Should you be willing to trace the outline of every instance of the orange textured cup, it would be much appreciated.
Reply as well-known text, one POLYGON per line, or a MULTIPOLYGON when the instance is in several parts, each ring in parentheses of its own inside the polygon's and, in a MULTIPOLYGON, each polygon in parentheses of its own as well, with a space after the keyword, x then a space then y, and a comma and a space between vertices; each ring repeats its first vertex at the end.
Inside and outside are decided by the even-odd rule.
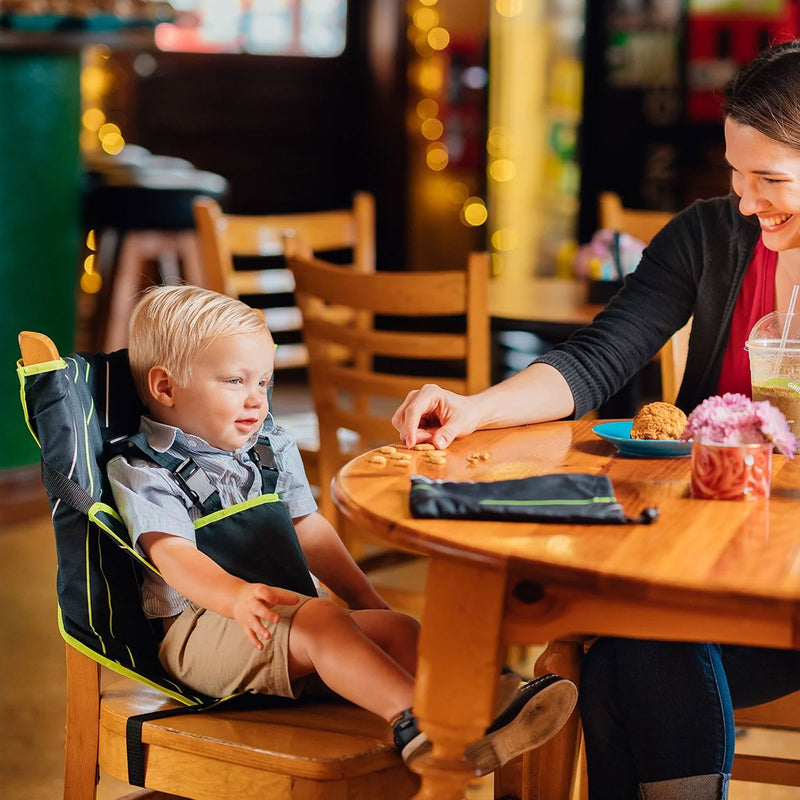
POLYGON ((692 445, 691 462, 691 494, 698 498, 729 500, 763 499, 770 497, 773 447, 771 443, 748 444, 740 445, 702 442, 695 440, 692 445))

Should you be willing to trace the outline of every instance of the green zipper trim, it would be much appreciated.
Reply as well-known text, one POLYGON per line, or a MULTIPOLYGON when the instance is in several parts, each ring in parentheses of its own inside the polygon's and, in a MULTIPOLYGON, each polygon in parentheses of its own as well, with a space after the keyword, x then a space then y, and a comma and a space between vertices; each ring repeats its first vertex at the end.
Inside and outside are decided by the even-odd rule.
POLYGON ((280 502, 282 497, 277 493, 267 493, 254 498, 217 511, 200 518, 193 523, 196 530, 217 521, 250 508, 259 506, 268 503, 280 502))
POLYGON ((480 500, 478 505, 505 506, 549 506, 560 505, 583 506, 598 503, 607 504, 616 502, 615 497, 595 497, 591 498, 572 500, 560 500, 556 499, 550 500, 480 500))

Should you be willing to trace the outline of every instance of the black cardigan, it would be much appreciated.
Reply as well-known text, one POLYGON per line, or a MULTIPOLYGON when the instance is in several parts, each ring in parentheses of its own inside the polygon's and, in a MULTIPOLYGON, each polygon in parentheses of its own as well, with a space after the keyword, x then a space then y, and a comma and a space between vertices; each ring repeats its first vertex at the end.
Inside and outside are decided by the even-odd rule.
POLYGON ((571 338, 536 360, 556 367, 569 384, 575 403, 575 418, 595 409, 621 389, 629 379, 650 361, 667 340, 693 316, 686 369, 676 404, 688 413, 705 398, 715 394, 728 339, 735 302, 761 230, 754 218, 741 216, 736 195, 698 201, 673 218, 649 243, 635 272, 628 276, 621 291, 590 325, 576 332, 571 338))

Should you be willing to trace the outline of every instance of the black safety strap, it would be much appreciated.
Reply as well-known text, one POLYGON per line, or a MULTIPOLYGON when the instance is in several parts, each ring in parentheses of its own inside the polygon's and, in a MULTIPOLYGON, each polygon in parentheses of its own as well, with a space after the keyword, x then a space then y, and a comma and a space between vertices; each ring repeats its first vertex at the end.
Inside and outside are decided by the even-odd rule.
POLYGON ((142 741, 143 723, 173 716, 180 716, 188 714, 208 712, 224 706, 225 709, 237 710, 286 708, 295 706, 298 701, 293 698, 278 696, 255 694, 245 692, 216 700, 212 700, 194 705, 149 712, 129 717, 126 724, 126 745, 128 765, 128 782, 132 785, 144 787, 145 771, 144 745, 142 741))
POLYGON ((49 496, 59 498, 83 514, 88 515, 89 511, 95 500, 83 486, 50 466, 42 460, 42 478, 44 486, 49 496))
POLYGON ((167 453, 155 450, 149 444, 144 434, 140 432, 132 436, 111 440, 107 445, 105 458, 109 459, 116 455, 130 456, 132 450, 141 457, 169 471, 178 485, 196 507, 205 515, 221 510, 222 505, 217 491, 204 471, 189 457, 182 460, 167 453))
POLYGON ((203 712, 217 705, 219 701, 215 701, 176 708, 163 709, 159 711, 145 713, 129 717, 126 723, 126 742, 128 773, 128 783, 135 786, 145 787, 145 769, 144 746, 142 739, 142 727, 145 722, 173 716, 181 716, 185 714, 203 712))

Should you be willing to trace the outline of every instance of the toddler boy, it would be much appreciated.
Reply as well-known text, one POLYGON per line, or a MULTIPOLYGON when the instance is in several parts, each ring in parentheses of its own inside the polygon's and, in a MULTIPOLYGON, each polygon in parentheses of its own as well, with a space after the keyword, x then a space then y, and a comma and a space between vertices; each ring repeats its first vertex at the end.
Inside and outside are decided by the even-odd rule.
MULTIPOLYGON (((317 512, 295 443, 269 414, 268 391, 273 376, 274 344, 261 314, 237 300, 189 285, 153 288, 138 303, 130 320, 129 359, 137 389, 148 410, 126 453, 109 461, 108 475, 117 506, 135 544, 160 572, 144 575, 143 607, 148 618, 161 619, 165 633, 158 655, 166 670, 189 687, 213 697, 247 691, 298 698, 310 679, 319 679, 332 691, 392 723, 396 743, 407 763, 430 748, 412 712, 418 626, 414 619, 389 608, 354 561, 331 525, 317 512), (312 574, 347 604, 347 608, 318 595, 312 574)), ((481 773, 487 773, 558 731, 575 704, 576 688, 554 674, 524 684, 502 703, 505 707, 484 737, 467 749, 481 773)))

